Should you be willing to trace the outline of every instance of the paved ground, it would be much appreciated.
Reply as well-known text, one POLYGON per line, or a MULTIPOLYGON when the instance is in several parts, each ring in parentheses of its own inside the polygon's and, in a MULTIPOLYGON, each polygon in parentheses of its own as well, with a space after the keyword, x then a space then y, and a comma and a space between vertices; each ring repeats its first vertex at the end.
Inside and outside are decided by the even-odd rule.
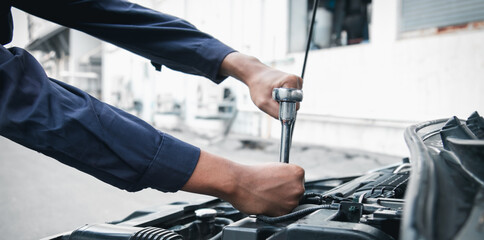
MULTIPOLYGON (((172 202, 185 198, 199 198, 204 196, 182 192, 171 194, 163 193, 149 189, 134 193, 125 192, 103 183, 90 176, 62 164, 48 157, 25 148, 4 138, 0 137, 0 232, 3 239, 39 239, 54 234, 69 231, 88 223, 98 223, 121 219, 136 210, 172 202)), ((333 149, 317 146, 300 146, 294 143, 291 155, 291 162, 300 165, 306 169, 306 179, 313 179, 318 177, 351 175, 360 173, 371 169, 400 161, 400 157, 387 156, 346 149, 333 149)), ((278 146, 277 142, 250 141, 242 143, 238 138, 231 136, 221 141, 216 141, 198 138, 192 134, 184 133, 172 133, 177 137, 203 148, 208 151, 242 163, 253 164, 272 161, 278 161, 278 146)))

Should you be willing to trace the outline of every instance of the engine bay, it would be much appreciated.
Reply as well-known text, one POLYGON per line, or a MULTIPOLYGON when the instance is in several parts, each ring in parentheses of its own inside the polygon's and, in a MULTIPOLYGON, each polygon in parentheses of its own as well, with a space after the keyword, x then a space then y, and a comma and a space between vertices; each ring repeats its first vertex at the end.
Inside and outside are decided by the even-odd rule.
POLYGON ((243 214, 226 202, 218 199, 200 203, 177 202, 167 205, 165 209, 158 209, 154 212, 136 212, 121 221, 97 225, 87 225, 73 232, 67 239, 100 239, 108 233, 123 230, 126 238, 121 237, 113 239, 255 239, 331 239, 398 239, 400 220, 402 216, 404 192, 409 178, 410 168, 408 163, 403 163, 356 177, 335 178, 306 182, 306 192, 298 207, 291 214, 280 217, 250 216, 243 214), (152 238, 142 238, 146 235, 152 238), (165 232, 176 233, 170 235, 165 232), (144 230, 146 227, 152 231, 144 230), (168 230, 163 233, 161 229, 168 230))
POLYGON ((356 176, 329 178, 306 182, 305 187, 306 191, 297 208, 287 215, 276 217, 247 215, 237 210, 229 203, 217 198, 176 202, 170 204, 134 212, 123 220, 102 224, 85 225, 74 231, 45 239, 65 240, 106 239, 133 240, 152 239, 220 239, 225 240, 296 239, 481 239, 484 235, 482 216, 484 209, 484 163, 484 119, 476 111, 466 120, 461 120, 456 117, 426 122, 408 128, 404 136, 410 151, 410 158, 403 158, 401 162, 356 176))

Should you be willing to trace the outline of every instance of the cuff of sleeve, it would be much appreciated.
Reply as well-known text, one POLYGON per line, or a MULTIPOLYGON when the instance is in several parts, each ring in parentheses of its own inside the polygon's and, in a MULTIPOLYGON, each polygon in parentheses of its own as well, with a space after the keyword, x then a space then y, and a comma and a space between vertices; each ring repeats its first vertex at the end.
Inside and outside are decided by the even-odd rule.
POLYGON ((139 182, 138 187, 143 188, 150 187, 165 192, 175 192, 181 189, 186 183, 191 176, 198 162, 200 154, 200 149, 187 143, 181 141, 165 133, 159 132, 163 135, 163 139, 155 156, 152 162, 139 182))
POLYGON ((204 63, 207 63, 207 66, 199 66, 203 69, 208 69, 207 74, 208 72, 208 78, 217 84, 221 83, 221 82, 227 78, 227 76, 222 76, 218 74, 222 63, 226 56, 231 53, 237 51, 224 44, 216 39, 210 39, 205 41, 197 51, 199 56, 203 56, 205 59, 204 63))

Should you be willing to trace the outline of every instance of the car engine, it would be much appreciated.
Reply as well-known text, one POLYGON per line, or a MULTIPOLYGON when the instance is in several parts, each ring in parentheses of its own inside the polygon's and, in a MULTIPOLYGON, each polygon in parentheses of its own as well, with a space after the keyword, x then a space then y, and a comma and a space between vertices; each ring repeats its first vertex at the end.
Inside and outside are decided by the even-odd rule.
POLYGON ((216 198, 200 201, 175 202, 165 206, 134 212, 123 220, 102 224, 86 225, 72 232, 51 237, 45 239, 66 240, 107 239, 118 240, 169 239, 221 239, 225 240, 292 239, 484 239, 484 119, 475 111, 467 120, 461 120, 455 117, 422 123, 408 128, 404 134, 411 153, 409 158, 404 158, 401 162, 357 176, 322 179, 305 183, 306 191, 297 208, 290 214, 278 217, 258 216, 249 216, 240 212, 225 201, 216 198))

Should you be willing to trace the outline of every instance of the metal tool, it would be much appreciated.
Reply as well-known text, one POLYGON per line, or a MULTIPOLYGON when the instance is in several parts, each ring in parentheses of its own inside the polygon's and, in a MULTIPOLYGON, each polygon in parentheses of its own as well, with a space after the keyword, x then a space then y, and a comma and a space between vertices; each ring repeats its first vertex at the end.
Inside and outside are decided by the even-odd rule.
MULTIPOLYGON (((282 125, 281 137, 280 156, 280 162, 287 163, 289 162, 289 155, 292 139, 292 135, 296 118, 297 113, 296 108, 296 103, 302 101, 303 95, 302 90, 293 88, 274 88, 272 94, 273 99, 279 102, 279 119, 282 125)), ((307 42, 303 65, 302 70, 301 78, 304 79, 305 70, 309 52, 315 20, 316 12, 319 5, 319 0, 315 0, 314 3, 312 16, 307 42)))
POLYGON ((301 102, 303 98, 303 94, 302 90, 293 88, 274 88, 272 94, 273 99, 279 102, 279 119, 281 122, 282 127, 281 134, 280 159, 280 162, 287 163, 289 162, 289 156, 292 139, 292 135, 296 118, 297 113, 296 108, 296 103, 301 102))

